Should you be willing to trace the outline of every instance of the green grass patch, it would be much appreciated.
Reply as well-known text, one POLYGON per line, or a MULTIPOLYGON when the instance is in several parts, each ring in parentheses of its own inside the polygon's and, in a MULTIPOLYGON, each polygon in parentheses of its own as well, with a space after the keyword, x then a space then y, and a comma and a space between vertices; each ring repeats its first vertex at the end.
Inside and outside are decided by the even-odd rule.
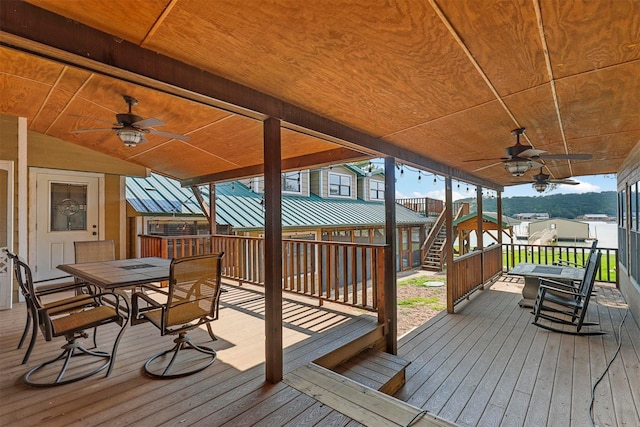
POLYGON ((398 282, 398 286, 410 286, 425 287, 429 287, 429 282, 439 282, 446 283, 446 279, 444 277, 440 278, 424 277, 413 277, 415 278, 406 279, 398 282))
POLYGON ((416 297, 398 301, 397 305, 401 308, 414 308, 423 306, 427 306, 432 309, 438 311, 444 310, 446 307, 446 305, 440 301, 438 297, 432 296, 434 297, 416 297))

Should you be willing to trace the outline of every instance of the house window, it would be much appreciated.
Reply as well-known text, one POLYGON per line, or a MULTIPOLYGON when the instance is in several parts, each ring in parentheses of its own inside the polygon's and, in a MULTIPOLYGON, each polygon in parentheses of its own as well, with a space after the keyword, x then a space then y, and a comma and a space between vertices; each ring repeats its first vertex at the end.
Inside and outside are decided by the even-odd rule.
POLYGON ((329 173, 329 194, 332 196, 347 197, 351 197, 351 176, 347 175, 342 175, 333 173, 329 173))
POLYGON ((384 200, 384 182, 382 181, 371 180, 370 183, 370 200, 384 200))
POLYGON ((301 172, 289 172, 282 175, 282 191, 290 193, 301 193, 301 172))

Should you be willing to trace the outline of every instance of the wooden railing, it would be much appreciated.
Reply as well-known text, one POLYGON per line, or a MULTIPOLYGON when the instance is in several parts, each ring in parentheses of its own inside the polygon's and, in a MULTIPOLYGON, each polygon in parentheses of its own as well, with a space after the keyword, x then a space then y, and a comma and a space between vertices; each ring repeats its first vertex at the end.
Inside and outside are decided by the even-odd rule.
MULTIPOLYGON (((503 244, 503 271, 507 272, 520 263, 526 262, 547 265, 552 265, 561 260, 580 265, 585 265, 591 247, 561 246, 549 245, 507 244, 503 244)), ((597 248, 602 254, 601 261, 601 265, 597 275, 596 280, 606 282, 617 283, 617 271, 618 249, 610 248, 597 248)))
POLYGON ((453 262, 452 279, 447 281, 447 297, 448 311, 453 313, 453 307, 467 298, 474 292, 481 289, 486 285, 496 280, 502 272, 502 251, 500 245, 494 245, 482 250, 477 250, 461 256, 454 258, 453 262))
POLYGON ((404 199, 396 199, 396 203, 397 203, 409 209, 422 214, 426 216, 438 216, 444 209, 444 202, 440 200, 428 198, 408 198, 404 199))
MULTIPOLYGON (((386 245, 287 239, 283 239, 283 271, 282 290, 316 298, 320 301, 329 301, 371 311, 377 311, 380 303, 378 289, 382 289, 384 276, 383 263, 386 245)), ((159 256, 169 258, 224 251, 225 255, 222 261, 223 277, 241 282, 264 286, 264 238, 222 235, 206 236, 157 236, 141 235, 141 256, 159 256)))

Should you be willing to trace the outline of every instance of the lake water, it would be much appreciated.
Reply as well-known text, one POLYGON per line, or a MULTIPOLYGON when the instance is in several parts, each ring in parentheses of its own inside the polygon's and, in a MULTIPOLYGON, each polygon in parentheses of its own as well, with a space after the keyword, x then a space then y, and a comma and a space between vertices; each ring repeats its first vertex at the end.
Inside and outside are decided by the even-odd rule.
MULTIPOLYGON (((589 226, 590 238, 598 238, 598 248, 618 248, 617 235, 618 224, 614 223, 591 221, 585 221, 589 226)), ((523 222, 519 225, 514 226, 514 235, 526 235, 526 228, 529 222, 523 222)), ((582 246, 587 247, 591 246, 591 242, 577 242, 563 241, 558 244, 564 246, 582 246)), ((519 239, 514 236, 513 243, 528 244, 527 238, 519 239)), ((490 236, 484 236, 484 245, 486 246, 494 242, 490 236)), ((510 238, 507 234, 503 234, 503 243, 507 243, 511 242, 510 238)), ((475 247, 475 234, 471 235, 471 246, 475 247)))

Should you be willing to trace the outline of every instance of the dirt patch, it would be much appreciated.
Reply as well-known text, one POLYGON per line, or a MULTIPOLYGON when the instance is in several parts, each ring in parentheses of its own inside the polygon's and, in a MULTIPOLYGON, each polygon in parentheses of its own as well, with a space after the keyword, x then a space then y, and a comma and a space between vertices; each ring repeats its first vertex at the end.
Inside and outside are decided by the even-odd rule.
POLYGON ((446 286, 444 277, 419 275, 414 277, 398 280, 397 294, 398 312, 398 335, 399 337, 414 328, 421 325, 433 317, 441 311, 446 309, 446 286))

